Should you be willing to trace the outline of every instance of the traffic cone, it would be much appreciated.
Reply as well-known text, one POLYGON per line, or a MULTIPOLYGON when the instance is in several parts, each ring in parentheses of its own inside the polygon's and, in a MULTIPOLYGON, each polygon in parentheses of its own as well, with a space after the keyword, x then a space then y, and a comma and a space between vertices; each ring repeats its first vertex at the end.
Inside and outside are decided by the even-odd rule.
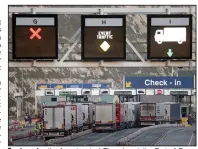
POLYGON ((11 136, 9 140, 9 145, 13 145, 13 140, 11 136))
POLYGON ((24 127, 22 125, 21 127, 21 131, 24 131, 24 127))

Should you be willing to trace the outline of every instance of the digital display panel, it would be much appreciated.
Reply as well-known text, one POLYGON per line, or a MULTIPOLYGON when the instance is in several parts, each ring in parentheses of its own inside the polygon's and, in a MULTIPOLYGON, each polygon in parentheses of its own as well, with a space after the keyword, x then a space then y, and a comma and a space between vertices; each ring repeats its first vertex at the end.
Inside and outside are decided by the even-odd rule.
POLYGON ((192 15, 148 15, 147 18, 148 27, 147 28, 147 54, 148 59, 192 59, 192 15))
POLYGON ((81 18, 81 22, 82 31, 81 29, 82 41, 82 60, 122 60, 126 58, 126 16, 122 15, 123 16, 117 15, 82 15, 81 18))
POLYGON ((57 15, 45 14, 13 14, 13 36, 13 59, 57 59, 58 57, 58 40, 57 19, 57 15))

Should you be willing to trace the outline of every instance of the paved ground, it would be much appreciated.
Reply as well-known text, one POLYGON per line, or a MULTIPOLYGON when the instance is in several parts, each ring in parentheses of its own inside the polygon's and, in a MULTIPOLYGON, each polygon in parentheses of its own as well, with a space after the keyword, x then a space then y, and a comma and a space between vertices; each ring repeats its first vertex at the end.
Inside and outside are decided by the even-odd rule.
POLYGON ((144 132, 139 136, 129 142, 136 146, 144 146, 153 145, 156 140, 161 136, 169 130, 174 128, 155 128, 157 129, 152 129, 144 132))
POLYGON ((38 138, 32 137, 33 138, 28 138, 14 141, 13 144, 15 146, 41 146, 45 145, 44 140, 39 138, 38 136, 38 138))
POLYGON ((146 131, 139 136, 129 142, 136 146, 147 146, 151 145, 162 146, 160 145, 167 146, 180 146, 195 145, 196 143, 195 133, 194 135, 193 133, 193 129, 194 131, 195 127, 187 128, 182 128, 180 127, 176 128, 159 128, 146 131), (161 141, 156 144, 155 144, 160 138, 163 135, 168 132, 170 132, 167 136, 161 139, 161 141))
MULTIPOLYGON (((196 136, 193 132, 194 128, 195 130, 195 125, 191 128, 158 128, 146 131, 139 136, 129 142, 133 144, 133 145, 142 146, 144 146, 153 145, 162 135, 171 130, 175 130, 164 138, 157 144, 155 145, 160 146, 162 145, 165 146, 173 145, 178 146, 183 146, 188 145, 192 146, 196 145, 196 136)), ((134 128, 132 129, 127 129, 119 131, 112 133, 111 132, 93 133, 86 135, 71 141, 60 144, 60 146, 116 146, 116 142, 120 139, 131 134, 132 133, 140 129, 141 128, 134 128)), ((13 142, 13 145, 20 146, 29 146, 38 145, 42 146, 45 145, 44 140, 40 139, 40 137, 37 138, 33 137, 31 138, 27 138, 19 140, 13 142)))
POLYGON ((127 129, 119 131, 112 133, 108 132, 98 133, 92 133, 85 136, 83 136, 72 141, 61 144, 62 147, 62 145, 67 146, 116 146, 116 142, 120 139, 131 134, 132 133, 140 129, 138 128, 135 128, 131 129, 127 129))
POLYGON ((194 128, 184 128, 184 129, 176 131, 170 134, 166 137, 163 139, 164 140, 157 145, 161 146, 159 145, 165 146, 169 146, 167 145, 174 146, 178 146, 176 145, 183 146, 196 146, 196 135, 194 132, 193 134, 194 128))

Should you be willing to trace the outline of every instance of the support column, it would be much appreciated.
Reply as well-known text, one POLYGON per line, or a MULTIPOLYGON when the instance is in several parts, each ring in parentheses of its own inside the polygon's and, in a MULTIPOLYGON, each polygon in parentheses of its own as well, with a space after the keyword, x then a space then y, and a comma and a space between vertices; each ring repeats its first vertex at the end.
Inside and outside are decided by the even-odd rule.
POLYGON ((190 95, 189 97, 189 101, 190 99, 189 105, 190 103, 189 108, 189 114, 191 114, 191 109, 192 99, 190 95))
POLYGON ((35 97, 35 114, 39 113, 38 112, 38 110, 37 105, 38 107, 38 101, 37 103, 38 100, 36 96, 35 97))
POLYGON ((21 106, 23 99, 22 101, 22 96, 15 96, 15 97, 17 104, 17 119, 18 121, 20 116, 21 118, 22 114, 22 104, 21 106))

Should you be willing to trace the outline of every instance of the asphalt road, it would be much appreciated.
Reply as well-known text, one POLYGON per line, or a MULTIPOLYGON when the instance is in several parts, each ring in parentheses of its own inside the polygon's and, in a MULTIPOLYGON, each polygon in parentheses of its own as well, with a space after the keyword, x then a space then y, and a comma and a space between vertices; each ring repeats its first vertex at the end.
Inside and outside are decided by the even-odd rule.
POLYGON ((163 139, 164 140, 157 145, 161 146, 196 146, 196 134, 192 132, 196 129, 194 128, 184 128, 184 129, 176 131, 175 131, 171 133, 163 139))
POLYGON ((146 131, 141 134, 141 135, 130 141, 130 143, 134 145, 135 146, 149 146, 155 144, 156 146, 176 146, 195 145, 196 140, 195 135, 196 134, 193 134, 194 127, 190 128, 185 128, 179 127, 177 128, 158 128, 146 131), (165 133, 170 132, 164 137, 162 137, 165 133), (156 145, 155 143, 158 141, 159 141, 156 145), (161 136, 162 138, 160 139, 161 136))
POLYGON ((45 145, 44 141, 42 138, 41 140, 39 136, 37 139, 34 135, 32 138, 27 138, 19 140, 13 141, 13 145, 16 146, 41 146, 45 145))
POLYGON ((127 136, 136 131, 140 129, 141 128, 133 128, 131 129, 126 129, 112 133, 110 132, 94 133, 89 134, 76 139, 59 145, 64 146, 62 145, 66 146, 116 146, 116 142, 120 139, 127 136))
POLYGON ((154 129, 148 130, 142 133, 141 135, 130 141, 130 143, 136 146, 144 146, 153 145, 156 140, 165 133, 170 130, 174 128, 156 128, 154 129))

